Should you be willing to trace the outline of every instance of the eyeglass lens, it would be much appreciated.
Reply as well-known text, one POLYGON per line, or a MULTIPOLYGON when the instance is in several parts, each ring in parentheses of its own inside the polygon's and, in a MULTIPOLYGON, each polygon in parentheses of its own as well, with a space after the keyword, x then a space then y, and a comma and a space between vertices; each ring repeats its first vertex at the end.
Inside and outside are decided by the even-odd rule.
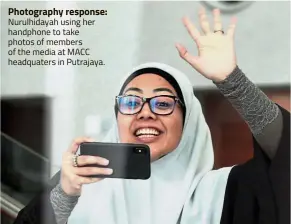
MULTIPOLYGON (((138 113, 141 109, 143 105, 143 101, 142 98, 135 96, 123 96, 118 99, 118 103, 119 109, 121 113, 128 114, 133 114, 138 113)), ((159 96, 151 99, 149 105, 150 103, 151 111, 154 113, 163 115, 164 114, 168 114, 172 112, 174 108, 175 104, 175 99, 165 96, 159 96)))

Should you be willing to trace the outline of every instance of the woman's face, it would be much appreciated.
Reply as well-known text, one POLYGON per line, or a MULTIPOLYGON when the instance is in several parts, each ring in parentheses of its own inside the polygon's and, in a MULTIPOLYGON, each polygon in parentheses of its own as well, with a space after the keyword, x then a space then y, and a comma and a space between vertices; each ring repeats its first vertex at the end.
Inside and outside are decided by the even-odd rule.
MULTIPOLYGON (((183 127, 183 119, 182 110, 179 104, 177 103, 172 114, 168 115, 159 115, 152 113, 148 103, 145 104, 139 113, 132 115, 124 115, 118 112, 117 120, 120 139, 122 143, 140 143, 148 145, 151 151, 151 157, 152 161, 156 160, 174 150, 178 145, 181 138, 183 127)), ((125 87, 123 94, 128 95, 135 95, 148 98, 160 95, 178 96, 175 90, 163 77, 153 74, 144 74, 136 77, 125 87)))

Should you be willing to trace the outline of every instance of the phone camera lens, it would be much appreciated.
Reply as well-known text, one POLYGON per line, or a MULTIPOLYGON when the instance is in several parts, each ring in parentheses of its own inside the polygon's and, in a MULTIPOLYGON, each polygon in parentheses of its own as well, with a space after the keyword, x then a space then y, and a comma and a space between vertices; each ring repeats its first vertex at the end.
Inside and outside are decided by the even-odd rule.
POLYGON ((139 154, 143 153, 143 149, 141 148, 135 148, 134 152, 139 154))

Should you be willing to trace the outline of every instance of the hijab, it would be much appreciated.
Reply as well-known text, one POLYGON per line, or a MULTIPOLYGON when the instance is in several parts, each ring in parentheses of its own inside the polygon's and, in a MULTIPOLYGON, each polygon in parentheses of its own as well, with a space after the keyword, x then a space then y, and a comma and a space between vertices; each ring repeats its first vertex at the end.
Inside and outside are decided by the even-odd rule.
MULTIPOLYGON (((186 106, 183 133, 179 144, 175 150, 163 157, 151 163, 151 177, 147 180, 132 180, 108 178, 93 184, 83 185, 82 190, 82 194, 68 221, 69 224, 80 223, 132 224, 191 224, 195 223, 216 224, 220 222, 222 211, 225 190, 229 173, 232 168, 225 168, 217 170, 213 170, 214 158, 211 135, 203 114, 200 103, 194 95, 191 83, 185 74, 168 65, 159 63, 145 63, 133 69, 125 78, 120 86, 123 86, 127 79, 135 72, 147 68, 156 68, 166 72, 174 78, 180 87, 185 105, 186 106)), ((120 142, 118 134, 117 123, 116 119, 113 119, 113 125, 103 142, 120 142)))

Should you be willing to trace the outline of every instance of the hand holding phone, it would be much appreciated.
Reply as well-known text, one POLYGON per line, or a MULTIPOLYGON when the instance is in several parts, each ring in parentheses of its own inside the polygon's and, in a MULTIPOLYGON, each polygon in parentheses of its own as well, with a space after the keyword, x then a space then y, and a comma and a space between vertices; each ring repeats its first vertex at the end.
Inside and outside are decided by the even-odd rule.
POLYGON ((83 155, 77 157, 77 161, 78 167, 74 167, 74 157, 79 147, 79 145, 85 142, 92 142, 95 140, 88 138, 82 138, 78 138, 74 140, 71 146, 63 155, 61 173, 61 178, 60 182, 62 190, 68 195, 72 196, 81 195, 81 189, 83 184, 88 184, 96 182, 102 180, 102 178, 95 178, 89 177, 95 175, 101 175, 105 177, 112 174, 112 169, 106 167, 109 162, 107 159, 103 158, 97 156, 83 155))

